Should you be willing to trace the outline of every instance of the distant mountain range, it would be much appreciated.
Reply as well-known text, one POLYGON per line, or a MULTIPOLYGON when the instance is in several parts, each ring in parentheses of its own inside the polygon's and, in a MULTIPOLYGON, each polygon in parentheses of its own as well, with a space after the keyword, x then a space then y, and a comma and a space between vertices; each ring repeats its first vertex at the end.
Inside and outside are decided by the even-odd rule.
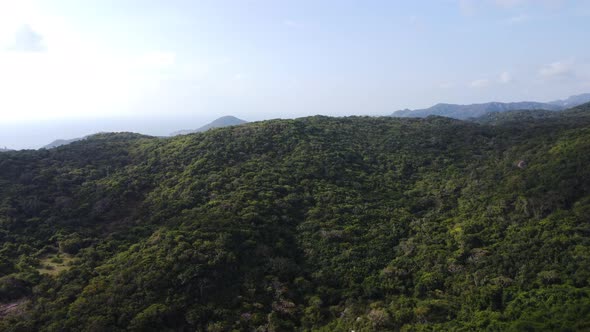
POLYGON ((171 133, 170 136, 184 135, 194 133, 200 132, 204 132, 210 129, 217 128, 239 125, 247 123, 247 121, 237 118, 233 116, 224 116, 217 119, 212 122, 197 129, 182 130, 171 133))
POLYGON ((13 151, 13 150, 5 148, 0 148, 0 153, 3 152, 13 151))
POLYGON ((543 110, 519 110, 503 112, 496 112, 488 113, 480 117, 472 118, 466 121, 476 122, 480 124, 497 126, 498 125, 508 125, 520 127, 530 124, 538 123, 539 120, 543 120, 546 125, 549 121, 553 121, 576 118, 577 119, 586 118, 590 117, 590 103, 585 103, 559 112, 543 110))
MULTIPOLYGON (((429 108, 423 109, 411 110, 407 109, 394 112, 391 116, 396 117, 417 117, 421 118, 433 115, 441 116, 464 120, 470 119, 479 122, 493 122, 498 121, 493 114, 512 111, 529 110, 542 110, 554 112, 563 110, 590 102, 590 93, 586 93, 569 97, 569 98, 561 100, 557 100, 545 103, 541 102, 514 102, 510 103, 494 102, 464 105, 440 103, 429 108)), ((223 116, 197 129, 191 129, 181 130, 171 133, 170 136, 183 135, 200 132, 204 132, 210 129, 239 125, 247 123, 248 122, 233 116, 223 116)), ((85 139, 86 137, 67 139, 58 139, 44 146, 45 149, 51 149, 85 139)), ((0 149, 0 152, 12 151, 8 149, 0 149)), ((537 112, 533 116, 538 116, 537 112)), ((524 116, 524 113, 518 116, 524 116)))
POLYGON ((550 104, 560 106, 564 108, 569 108, 574 107, 590 102, 590 93, 584 93, 586 94, 575 95, 563 100, 558 100, 548 103, 550 104))
POLYGON ((441 103, 425 109, 411 110, 407 109, 394 112, 391 116, 398 117, 426 117, 432 115, 443 116, 458 119, 465 119, 481 117, 489 113, 493 113, 520 110, 536 110, 559 111, 586 103, 590 101, 590 93, 570 97, 563 100, 558 100, 546 103, 538 102, 514 102, 510 103, 494 102, 464 105, 454 104, 447 104, 441 103))

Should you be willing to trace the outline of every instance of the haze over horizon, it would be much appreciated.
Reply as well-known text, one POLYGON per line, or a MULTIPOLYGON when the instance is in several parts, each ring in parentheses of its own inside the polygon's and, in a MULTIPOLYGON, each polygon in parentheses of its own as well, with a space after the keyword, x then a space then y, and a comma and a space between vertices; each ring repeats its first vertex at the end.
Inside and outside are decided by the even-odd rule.
POLYGON ((374 1, 110 1, 25 0, 0 2, 0 147, 37 148, 57 138, 73 138, 101 131, 132 131, 154 135, 166 135, 175 130, 196 128, 220 116, 230 114, 249 121, 316 115, 386 115, 403 108, 424 108, 440 102, 464 104, 493 101, 548 101, 590 91, 590 47, 584 41, 589 30, 590 2, 570 0, 452 0, 404 2, 374 1))

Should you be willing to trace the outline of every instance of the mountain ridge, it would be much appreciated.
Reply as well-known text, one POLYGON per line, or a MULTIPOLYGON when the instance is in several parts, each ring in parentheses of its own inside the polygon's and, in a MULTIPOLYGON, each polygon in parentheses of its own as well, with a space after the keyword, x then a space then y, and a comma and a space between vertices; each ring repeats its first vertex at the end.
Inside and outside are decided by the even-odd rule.
POLYGON ((432 115, 444 116, 464 120, 471 118, 476 118, 484 115, 488 113, 502 112, 518 110, 530 110, 535 109, 553 111, 560 111, 570 107, 574 107, 585 103, 590 102, 590 93, 572 96, 563 100, 558 100, 546 103, 529 101, 519 102, 492 102, 462 105, 458 104, 440 103, 428 108, 412 110, 408 109, 396 111, 390 116, 397 117, 425 117, 432 115))
POLYGON ((556 105, 567 108, 574 107, 590 102, 590 93, 583 93, 585 94, 574 95, 562 100, 556 100, 548 103, 551 104, 556 105))

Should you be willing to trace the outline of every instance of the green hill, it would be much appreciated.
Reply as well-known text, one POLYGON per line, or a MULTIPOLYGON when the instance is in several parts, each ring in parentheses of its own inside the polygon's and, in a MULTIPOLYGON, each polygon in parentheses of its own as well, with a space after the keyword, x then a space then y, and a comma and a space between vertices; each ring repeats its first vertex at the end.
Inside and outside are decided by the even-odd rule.
POLYGON ((352 117, 343 118, 317 117, 259 122, 171 138, 156 138, 127 133, 96 135, 57 149, 0 154, 0 324, 5 331, 396 331, 569 331, 590 329, 590 125, 588 105, 552 117, 528 119, 519 126, 509 121, 488 125, 433 116, 425 119, 352 117))
POLYGON ((210 130, 210 129, 227 127, 231 126, 235 126, 247 123, 247 121, 237 118, 233 116, 223 116, 197 129, 189 130, 182 130, 171 133, 170 136, 184 135, 189 134, 200 132, 204 132, 210 130))

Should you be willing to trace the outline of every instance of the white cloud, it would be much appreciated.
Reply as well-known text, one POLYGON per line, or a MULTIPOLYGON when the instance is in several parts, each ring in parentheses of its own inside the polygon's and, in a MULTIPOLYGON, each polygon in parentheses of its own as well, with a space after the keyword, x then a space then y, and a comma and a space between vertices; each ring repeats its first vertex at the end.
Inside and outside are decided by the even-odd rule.
POLYGON ((493 0, 493 2, 497 5, 501 7, 508 8, 510 8, 521 5, 527 2, 527 0, 493 0))
POLYGON ((574 74, 574 60, 561 60, 542 66, 539 71, 539 76, 546 78, 552 78, 570 76, 574 74))
POLYGON ((548 9, 557 9, 562 6, 565 2, 565 0, 491 0, 494 4, 500 7, 508 9, 514 8, 520 6, 529 5, 542 6, 548 9))
POLYGON ((482 10, 487 5, 497 6, 506 9, 512 8, 522 4, 528 0, 486 0, 488 1, 480 0, 457 0, 459 8, 463 15, 468 16, 472 16, 482 10))
POLYGON ((75 53, 68 54, 0 52, 0 87, 3 97, 0 101, 1 116, 4 120, 33 119, 38 120, 63 117, 83 117, 89 114, 115 114, 121 111, 117 106, 124 105, 134 97, 133 88, 135 82, 131 74, 119 60, 106 55, 75 53))
MULTIPOLYGON (((542 8, 546 10, 557 10, 563 7, 566 0, 455 0, 462 14, 466 16, 472 16, 480 12, 484 11, 490 7, 495 7, 503 10, 512 11, 525 8, 542 8)), ((526 20, 525 15, 521 15, 513 17, 517 21, 522 20, 526 20)))
POLYGON ((475 14, 476 10, 476 3, 472 0, 458 0, 458 3, 461 13, 466 16, 472 16, 475 14))
POLYGON ((139 59, 138 64, 142 66, 151 67, 164 68, 169 67, 175 64, 176 60, 176 55, 174 52, 164 51, 152 51, 154 52, 149 52, 142 55, 139 59))
POLYGON ((289 19, 285 20, 284 19, 283 24, 286 26, 292 28, 301 28, 305 27, 305 24, 301 22, 289 19))
POLYGON ((450 89, 454 87, 454 84, 451 82, 444 82, 439 84, 439 88, 444 89, 450 89))
POLYGON ((179 70, 175 53, 168 50, 141 51, 136 49, 131 53, 111 48, 92 39, 63 18, 42 13, 32 5, 25 5, 27 1, 10 3, 0 0, 0 95, 0 118, 7 122, 64 118, 73 118, 122 115, 130 114, 137 111, 137 107, 146 96, 153 94, 154 89, 161 89, 163 81, 168 79, 179 70))
POLYGON ((511 74, 509 72, 505 71, 506 72, 502 72, 499 77, 498 82, 502 84, 507 84, 511 82, 512 82, 513 79, 511 74))
POLYGON ((143 96, 159 86, 163 79, 162 70, 171 68, 176 62, 175 53, 160 51, 136 55, 128 55, 112 50, 99 48, 72 33, 60 33, 59 29, 48 29, 49 33, 35 28, 48 38, 24 38, 27 43, 21 43, 16 47, 0 50, 0 92, 3 96, 0 100, 0 115, 4 121, 42 120, 61 118, 79 118, 128 114, 143 96), (48 48, 43 52, 31 52, 43 50, 39 48, 41 40, 47 40, 48 48))
POLYGON ((490 85, 490 81, 487 79, 477 79, 479 80, 475 80, 470 83, 470 86, 474 88, 484 88, 490 85))
POLYGON ((521 14, 521 15, 514 16, 507 19, 503 20, 503 23, 509 25, 514 25, 524 23, 531 20, 531 18, 530 16, 525 14, 521 14))
POLYGON ((11 44, 8 48, 8 50, 22 52, 42 52, 46 50, 46 46, 44 43, 44 37, 32 29, 30 25, 24 24, 19 27, 15 33, 11 44))

